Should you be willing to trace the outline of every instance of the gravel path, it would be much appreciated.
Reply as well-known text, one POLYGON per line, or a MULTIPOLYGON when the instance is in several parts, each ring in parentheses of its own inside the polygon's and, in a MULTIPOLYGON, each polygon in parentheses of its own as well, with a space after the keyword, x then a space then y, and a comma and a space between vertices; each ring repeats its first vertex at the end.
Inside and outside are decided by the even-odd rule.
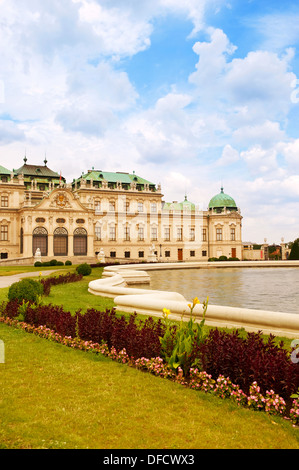
POLYGON ((40 272, 42 276, 47 276, 45 275, 51 274, 55 272, 55 270, 48 270, 46 271, 33 272, 21 273, 16 275, 6 276, 0 276, 0 288, 8 287, 15 282, 17 282, 21 279, 27 277, 39 277, 40 272))

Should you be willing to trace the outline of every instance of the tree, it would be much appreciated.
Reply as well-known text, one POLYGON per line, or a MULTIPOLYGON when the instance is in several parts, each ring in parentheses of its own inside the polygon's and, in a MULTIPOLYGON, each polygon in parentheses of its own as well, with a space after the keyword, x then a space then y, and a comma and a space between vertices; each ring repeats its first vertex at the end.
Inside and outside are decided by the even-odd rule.
POLYGON ((298 238, 293 242, 289 258, 291 260, 299 260, 299 238, 298 238))

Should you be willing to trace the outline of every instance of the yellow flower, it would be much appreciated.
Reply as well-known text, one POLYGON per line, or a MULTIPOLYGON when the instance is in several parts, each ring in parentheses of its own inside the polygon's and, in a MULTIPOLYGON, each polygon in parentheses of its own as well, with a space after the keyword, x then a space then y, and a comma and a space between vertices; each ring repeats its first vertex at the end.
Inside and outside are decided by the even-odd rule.
POLYGON ((163 312, 167 317, 170 313, 170 310, 166 308, 163 308, 163 312))
POLYGON ((199 304, 200 302, 198 298, 196 296, 193 300, 193 305, 199 304))
POLYGON ((191 304, 189 302, 188 306, 191 310, 192 307, 191 304))

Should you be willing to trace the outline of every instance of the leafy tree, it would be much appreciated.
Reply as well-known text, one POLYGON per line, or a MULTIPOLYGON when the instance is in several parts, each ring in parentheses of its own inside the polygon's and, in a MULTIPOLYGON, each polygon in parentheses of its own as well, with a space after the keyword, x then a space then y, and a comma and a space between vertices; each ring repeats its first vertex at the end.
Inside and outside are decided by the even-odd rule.
POLYGON ((292 245, 292 246, 289 258, 291 260, 299 260, 299 238, 297 238, 292 245))

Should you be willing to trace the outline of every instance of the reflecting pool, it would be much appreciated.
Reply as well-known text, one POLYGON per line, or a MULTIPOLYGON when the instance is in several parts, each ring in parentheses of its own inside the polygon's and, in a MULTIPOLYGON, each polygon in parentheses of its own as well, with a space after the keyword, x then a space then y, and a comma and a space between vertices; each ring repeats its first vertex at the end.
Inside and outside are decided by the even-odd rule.
POLYGON ((210 304, 266 310, 295 313, 299 313, 299 268, 275 268, 240 268, 176 269, 148 271, 151 280, 148 288, 153 289, 179 292, 188 300, 192 300, 196 295, 202 303, 208 295, 210 304))

